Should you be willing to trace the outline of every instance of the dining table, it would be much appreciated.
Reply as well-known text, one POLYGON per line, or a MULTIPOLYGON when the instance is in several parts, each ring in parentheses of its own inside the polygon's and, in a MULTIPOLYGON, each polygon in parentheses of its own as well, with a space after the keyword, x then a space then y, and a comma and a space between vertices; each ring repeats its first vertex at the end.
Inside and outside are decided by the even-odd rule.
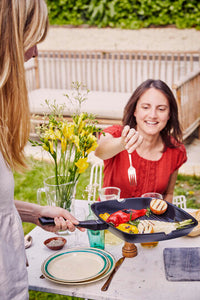
MULTIPOLYGON (((171 299, 178 300, 196 300, 200 299, 200 284, 199 280, 190 280, 172 281, 167 279, 164 262, 164 253, 165 249, 180 248, 194 248, 196 249, 200 247, 200 236, 193 237, 185 236, 167 240, 160 241, 156 247, 152 248, 144 248, 139 243, 135 244, 137 248, 137 256, 130 258, 126 257, 122 264, 114 276, 110 285, 107 291, 101 291, 101 288, 106 281, 107 277, 94 282, 87 283, 79 285, 75 284, 63 284, 52 281, 42 275, 41 267, 44 261, 55 252, 49 249, 44 245, 44 241, 49 238, 58 235, 44 230, 37 225, 29 234, 32 238, 32 246, 26 250, 26 254, 29 266, 27 267, 29 284, 29 290, 39 291, 63 295, 78 297, 95 300, 158 300, 167 300, 171 299)), ((61 234, 67 241, 63 249, 57 252, 81 247, 90 247, 87 233, 87 229, 83 232, 79 231, 77 236, 76 232, 61 234)), ((124 244, 123 240, 118 241, 115 245, 105 243, 105 251, 109 253, 114 257, 116 262, 122 255, 122 248, 124 244)), ((88 213, 88 202, 84 200, 75 200, 74 206, 85 210, 86 214, 88 213)))

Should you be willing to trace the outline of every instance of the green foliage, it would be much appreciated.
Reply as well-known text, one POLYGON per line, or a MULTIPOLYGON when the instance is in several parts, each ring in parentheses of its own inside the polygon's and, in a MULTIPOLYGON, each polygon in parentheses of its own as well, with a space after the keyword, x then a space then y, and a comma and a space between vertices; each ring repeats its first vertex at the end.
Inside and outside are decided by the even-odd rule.
POLYGON ((185 195, 187 200, 187 207, 190 208, 200 208, 200 177, 194 175, 194 176, 185 175, 179 174, 177 178, 175 189, 175 195, 185 195))
POLYGON ((86 24, 90 26, 107 27, 116 27, 130 29, 136 29, 153 26, 159 26, 174 25, 178 28, 188 28, 195 27, 200 30, 200 5, 199 0, 122 0, 55 0, 47 0, 49 11, 49 15, 50 23, 59 25, 70 24, 76 26, 86 24))
POLYGON ((29 291, 29 300, 48 300, 46 299, 51 300, 84 300, 83 298, 79 298, 68 296, 66 296, 54 294, 41 292, 29 291))

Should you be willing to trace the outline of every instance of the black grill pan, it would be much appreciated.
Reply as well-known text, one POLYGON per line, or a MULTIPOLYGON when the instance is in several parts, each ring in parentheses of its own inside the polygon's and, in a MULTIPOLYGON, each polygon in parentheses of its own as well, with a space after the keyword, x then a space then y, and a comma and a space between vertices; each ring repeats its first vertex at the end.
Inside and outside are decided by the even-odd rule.
MULTIPOLYGON (((179 222, 188 219, 192 219, 194 224, 189 225, 182 229, 177 229, 166 235, 164 232, 157 233, 143 234, 132 234, 124 232, 114 227, 113 225, 109 224, 108 230, 123 240, 127 242, 134 243, 148 242, 159 241, 177 238, 186 235, 198 224, 197 220, 184 210, 177 207, 170 203, 168 203, 168 207, 166 212, 161 215, 156 215, 151 213, 149 217, 145 216, 138 218, 140 220, 146 220, 151 219, 160 221, 173 222, 179 222)), ((108 224, 98 216, 106 212, 111 214, 119 210, 128 209, 134 209, 139 210, 150 206, 150 202, 153 198, 127 198, 120 202, 116 200, 105 201, 101 202, 96 202, 91 205, 92 210, 95 215, 104 223, 108 224)))
MULTIPOLYGON (((124 232, 114 227, 113 225, 109 224, 99 217, 100 214, 107 213, 111 214, 119 210, 128 209, 134 209, 139 210, 150 206, 150 202, 153 198, 127 198, 120 202, 116 200, 113 200, 93 203, 91 206, 93 213, 99 218, 96 220, 91 220, 79 221, 78 227, 81 227, 93 230, 103 230, 107 229, 120 238, 126 242, 135 243, 148 242, 159 241, 177 238, 183 236, 187 235, 198 223, 196 219, 182 209, 179 208, 168 202, 168 207, 166 212, 161 215, 156 215, 152 213, 149 217, 145 216, 138 218, 140 220, 154 220, 170 222, 179 222, 188 219, 192 219, 193 224, 189 225, 182 229, 177 229, 166 235, 164 232, 157 233, 143 234, 132 234, 124 232)), ((38 219, 42 225, 50 225, 54 224, 54 219, 42 217, 38 219)))

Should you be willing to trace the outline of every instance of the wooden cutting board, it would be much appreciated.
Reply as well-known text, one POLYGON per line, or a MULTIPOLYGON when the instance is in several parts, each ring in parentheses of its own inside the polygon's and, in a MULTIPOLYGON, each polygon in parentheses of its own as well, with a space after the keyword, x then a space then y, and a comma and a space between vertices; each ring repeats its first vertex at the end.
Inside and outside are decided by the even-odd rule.
POLYGON ((166 279, 170 281, 200 281, 200 247, 192 247, 188 248, 165 248, 163 252, 165 271, 166 279))

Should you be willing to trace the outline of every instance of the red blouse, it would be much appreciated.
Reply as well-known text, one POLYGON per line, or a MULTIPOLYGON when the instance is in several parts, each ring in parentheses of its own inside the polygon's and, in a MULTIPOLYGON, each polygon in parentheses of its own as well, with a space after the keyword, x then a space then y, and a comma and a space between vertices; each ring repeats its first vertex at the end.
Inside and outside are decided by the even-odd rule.
MULTIPOLYGON (((136 150, 132 153, 132 159, 133 165, 136 169, 137 181, 137 186, 133 186, 129 183, 127 171, 129 167, 129 160, 127 151, 125 150, 113 157, 104 161, 104 187, 109 186, 115 186, 121 188, 121 198, 139 197, 143 194, 149 192, 157 192, 161 194, 165 193, 170 177, 174 171, 178 169, 187 159, 186 150, 183 144, 177 148, 167 148, 158 161, 153 161, 145 159, 139 156, 136 150)), ((114 125, 105 129, 104 132, 111 134, 114 137, 120 137, 122 132, 122 126, 118 125, 114 125)))

